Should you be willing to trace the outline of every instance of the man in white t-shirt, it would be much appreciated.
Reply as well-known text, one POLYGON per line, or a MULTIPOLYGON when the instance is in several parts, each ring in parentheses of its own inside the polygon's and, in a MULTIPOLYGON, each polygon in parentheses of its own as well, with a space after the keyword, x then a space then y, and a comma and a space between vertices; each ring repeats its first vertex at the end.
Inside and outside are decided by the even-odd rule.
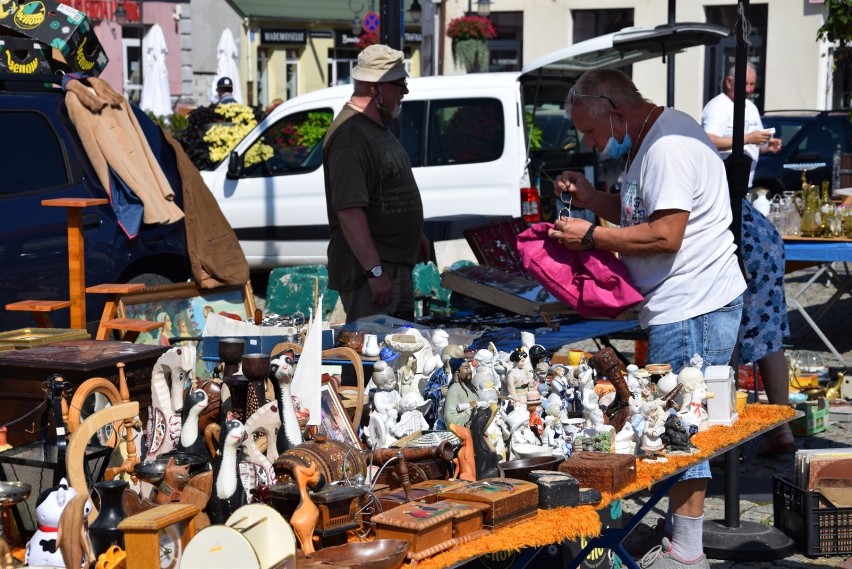
MULTIPOLYGON (((733 140, 734 100, 734 70, 733 66, 724 79, 723 92, 709 101, 702 111, 702 127, 707 133, 723 159, 731 155, 733 140)), ((746 71, 744 137, 744 153, 752 159, 748 187, 752 186, 759 154, 768 152, 776 153, 780 150, 782 141, 772 136, 773 132, 764 129, 758 109, 749 98, 754 92, 756 84, 756 69, 749 63, 746 71)))
MULTIPOLYGON (((616 226, 598 226, 581 219, 560 218, 549 235, 573 251, 601 249, 616 252, 629 270, 633 283, 644 296, 639 315, 640 325, 648 334, 648 361, 667 363, 677 372, 690 365, 689 358, 699 353, 705 365, 729 365, 737 337, 742 311, 742 293, 747 288, 735 254, 736 247, 730 227, 732 220, 725 166, 712 142, 696 121, 684 113, 646 101, 630 78, 618 70, 596 70, 583 73, 566 100, 566 110, 587 142, 605 157, 627 159, 620 195, 598 192, 582 174, 566 170, 555 179, 554 188, 566 202, 569 194, 574 205, 588 209, 616 226)), ((643 557, 640 566, 649 569, 708 568, 703 549, 704 500, 710 471, 706 460, 687 471, 668 493, 673 517, 671 536, 643 557)))

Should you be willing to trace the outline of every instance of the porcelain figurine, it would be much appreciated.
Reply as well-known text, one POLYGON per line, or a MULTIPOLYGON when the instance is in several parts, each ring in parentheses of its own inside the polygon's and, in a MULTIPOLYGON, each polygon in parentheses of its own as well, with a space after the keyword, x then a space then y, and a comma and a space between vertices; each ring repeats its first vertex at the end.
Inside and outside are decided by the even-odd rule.
POLYGON ((463 426, 469 426, 472 410, 478 400, 478 396, 471 383, 473 374, 472 366, 470 362, 462 358, 454 358, 449 361, 453 375, 453 379, 447 391, 443 414, 444 421, 448 426, 452 424, 463 426))
POLYGON ((518 346, 510 355, 510 360, 513 365, 512 369, 507 373, 507 383, 508 397, 514 402, 518 404, 524 405, 526 401, 526 396, 532 383, 532 377, 528 367, 528 359, 527 354, 524 348, 518 346))
POLYGON ((570 444, 566 444, 566 441, 564 429, 558 416, 547 416, 545 419, 545 426, 543 434, 543 444, 552 448, 557 453, 569 456, 571 451, 570 444))
POLYGON ((542 410, 541 408, 542 400, 540 396, 537 392, 531 392, 527 394, 526 406, 530 414, 529 423, 530 428, 540 441, 543 434, 544 428, 544 422, 542 416, 542 410))
POLYGON ((709 415, 705 407, 705 400, 713 396, 707 390, 707 386, 700 368, 702 364, 700 357, 696 356, 691 361, 692 365, 684 368, 678 375, 678 384, 682 386, 680 394, 682 399, 679 415, 686 425, 691 434, 708 429, 709 415))
POLYGON ((658 400, 642 404, 642 413, 645 419, 645 425, 642 436, 641 443, 641 448, 645 454, 645 462, 665 462, 668 460, 661 456, 664 445, 661 437, 665 432, 665 421, 668 415, 658 400))
POLYGON ((399 420, 393 428, 392 432, 395 437, 400 438, 411 434, 415 432, 430 429, 429 425, 424 416, 425 413, 431 405, 431 401, 427 401, 416 391, 410 391, 401 397, 400 404, 401 414, 399 420))
POLYGON ((620 454, 634 455, 636 450, 636 443, 635 432, 633 428, 633 424, 629 421, 627 421, 619 432, 615 434, 613 445, 614 452, 620 454))
POLYGON ((509 448, 509 460, 515 460, 521 457, 513 450, 520 445, 527 445, 540 446, 541 442, 529 427, 529 411, 525 408, 521 407, 517 407, 507 416, 506 421, 510 431, 509 448))
POLYGON ((404 366, 397 371, 398 390, 402 398, 409 392, 419 393, 417 367, 417 360, 413 354, 408 357, 404 366))
POLYGON ((641 385, 637 375, 639 368, 636 364, 629 364, 626 368, 627 373, 626 380, 627 386, 631 394, 636 398, 641 392, 641 385))
POLYGON ((668 413, 665 423, 665 431, 661 438, 667 453, 683 453, 690 454, 698 450, 690 441, 690 435, 687 428, 677 414, 672 413, 668 413))
POLYGON ((368 444, 374 449, 389 447, 396 440, 392 433, 399 416, 399 405, 401 398, 399 393, 396 389, 396 376, 394 370, 382 360, 374 364, 374 370, 370 381, 375 385, 376 389, 372 399, 372 406, 367 433, 368 444))
POLYGON ((291 392, 291 386, 295 371, 295 351, 289 348, 270 361, 270 378, 277 402, 281 426, 278 431, 275 441, 276 450, 281 453, 302 443, 303 441, 302 433, 291 392))
POLYGON ((446 430, 446 425, 442 416, 447 387, 453 375, 449 364, 450 358, 464 358, 464 351, 459 345, 449 344, 442 349, 441 356, 442 366, 433 372, 426 382, 422 391, 423 397, 432 402, 430 409, 426 414, 426 419, 435 430, 446 430))
POLYGON ((57 542, 57 530, 62 512, 71 500, 77 496, 77 492, 68 483, 67 479, 62 478, 57 486, 46 489, 39 495, 35 509, 37 528, 31 539, 27 543, 25 551, 25 564, 29 566, 44 566, 65 567, 57 542))

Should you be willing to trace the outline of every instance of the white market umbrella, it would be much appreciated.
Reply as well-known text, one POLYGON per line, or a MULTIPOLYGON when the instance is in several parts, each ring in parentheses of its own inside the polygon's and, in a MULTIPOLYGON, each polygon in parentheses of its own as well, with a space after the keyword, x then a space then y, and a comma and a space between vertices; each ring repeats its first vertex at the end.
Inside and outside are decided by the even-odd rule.
POLYGON ((143 39, 143 82, 140 103, 140 107, 143 111, 150 112, 157 116, 170 116, 172 111, 168 72, 166 61, 168 51, 162 29, 158 24, 153 24, 143 39))
POLYGON ((233 97, 239 103, 243 102, 241 91, 238 62, 239 53, 230 28, 225 28, 222 33, 217 48, 217 70, 211 86, 211 100, 218 103, 218 95, 216 92, 216 86, 219 79, 223 77, 231 77, 233 84, 233 97))

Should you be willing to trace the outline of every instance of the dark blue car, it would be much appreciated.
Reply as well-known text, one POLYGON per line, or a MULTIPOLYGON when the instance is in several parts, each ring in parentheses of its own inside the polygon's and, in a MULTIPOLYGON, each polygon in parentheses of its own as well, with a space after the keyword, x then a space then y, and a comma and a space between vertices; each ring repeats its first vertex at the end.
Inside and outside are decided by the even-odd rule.
MULTIPOLYGON (((96 176, 67 113, 63 93, 50 76, 39 78, 0 73, 0 130, 3 134, 4 147, 0 152, 0 309, 0 331, 36 325, 29 313, 5 310, 6 304, 21 300, 68 300, 67 212, 62 207, 42 207, 42 200, 65 197, 86 198, 107 198, 96 176)), ((83 210, 85 249, 86 287, 104 283, 144 282, 154 284, 183 281, 190 277, 190 272, 183 222, 166 226, 143 226, 137 237, 129 240, 118 225, 112 208, 108 204, 83 210)), ((158 126, 135 106, 135 114, 177 197, 176 204, 182 206, 180 181, 173 152, 158 126)), ((104 301, 103 295, 88 295, 86 315, 91 333, 100 319, 104 301)), ((69 327, 69 309, 62 309, 50 315, 55 327, 69 327)))
POLYGON ((835 153, 839 147, 841 153, 852 153, 852 122, 850 122, 850 111, 791 111, 767 111, 761 118, 765 128, 775 128, 774 136, 782 139, 782 149, 776 154, 766 153, 761 155, 755 172, 754 187, 768 188, 770 197, 786 190, 797 191, 801 189, 801 173, 803 167, 819 164, 824 165, 808 169, 806 176, 809 183, 819 185, 824 181, 832 182, 832 167, 835 153))

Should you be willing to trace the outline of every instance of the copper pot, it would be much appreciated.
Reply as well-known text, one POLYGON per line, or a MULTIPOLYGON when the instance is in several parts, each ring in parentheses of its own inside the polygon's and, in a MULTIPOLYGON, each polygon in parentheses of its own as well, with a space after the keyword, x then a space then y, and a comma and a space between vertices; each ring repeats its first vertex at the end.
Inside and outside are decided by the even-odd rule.
POLYGON ((354 350, 360 354, 362 350, 364 336, 362 332, 350 330, 341 330, 338 334, 338 345, 342 347, 348 347, 354 350))

